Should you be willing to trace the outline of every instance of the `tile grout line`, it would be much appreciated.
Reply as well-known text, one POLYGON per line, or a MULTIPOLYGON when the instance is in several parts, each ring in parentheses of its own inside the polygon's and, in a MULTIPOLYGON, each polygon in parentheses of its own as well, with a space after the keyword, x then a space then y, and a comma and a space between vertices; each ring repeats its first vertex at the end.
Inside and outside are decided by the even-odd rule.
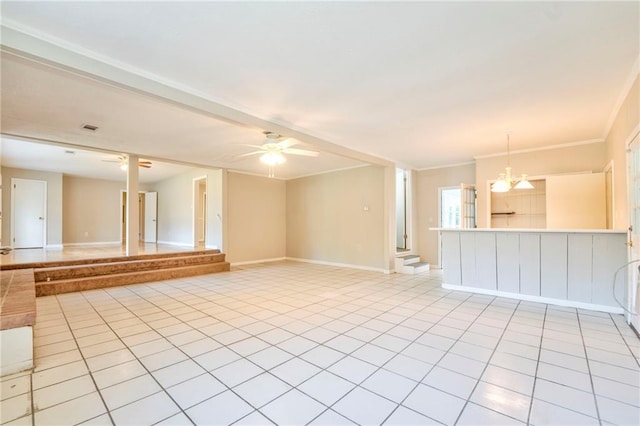
MULTIPOLYGON (((55 297, 56 301, 73 337, 73 340, 76 346, 78 351, 82 357, 82 360, 85 366, 95 388, 105 409, 109 419, 112 425, 115 424, 108 406, 105 401, 101 392, 100 392, 92 372, 89 367, 87 362, 78 344, 77 339, 69 321, 67 314, 66 314, 57 294, 55 297)), ((100 414, 84 421, 90 420, 97 417, 101 416, 103 414, 100 414)), ((35 412, 34 414, 34 424, 35 422, 35 412)))
POLYGON ((619 326, 618 325, 615 320, 611 317, 611 314, 609 314, 609 318, 610 317, 622 339, 622 340, 627 348, 631 354, 639 368, 640 366, 640 361, 633 351, 629 345, 628 341, 624 337, 620 330, 619 326))
MULTIPOLYGON (((477 380, 474 386, 454 422, 454 425, 458 423, 463 413, 470 401, 473 394, 478 386, 482 380, 482 377, 490 364, 491 360, 495 354, 499 345, 503 338, 511 321, 516 313, 522 302, 518 301, 509 317, 509 319, 506 323, 502 332, 496 343, 494 348, 490 356, 485 363, 484 367, 477 380)), ((489 407, 481 406, 492 411, 519 421, 512 416, 500 412, 489 407)), ((498 298, 495 296, 492 303, 498 298)), ((481 315, 480 313, 478 317, 481 315)))
POLYGON ((595 387, 593 381, 587 348, 584 337, 583 329, 581 323, 579 311, 576 311, 577 320, 584 353, 589 377, 589 382, 591 387, 592 395, 596 412, 598 422, 602 425, 602 419, 600 413, 599 406, 596 395, 595 387))
MULTIPOLYGON (((382 423, 387 420, 389 416, 393 414, 401 404, 386 397, 363 387, 360 385, 363 383, 369 378, 375 374, 379 371, 384 369, 384 365, 388 364, 390 361, 400 354, 399 352, 383 364, 381 366, 377 366, 368 362, 355 357, 354 358, 372 365, 378 367, 358 384, 354 383, 347 379, 340 376, 337 376, 346 380, 355 385, 355 387, 349 391, 340 398, 333 403, 325 410, 319 414, 315 418, 310 421, 313 421, 329 410, 336 411, 331 409, 333 406, 343 399, 357 388, 361 388, 372 393, 389 401, 397 405, 385 418, 382 423)), ((441 321, 442 319, 432 325, 428 329, 424 331, 412 341, 407 344, 403 350, 412 344, 417 343, 418 338, 419 339, 427 333, 429 329, 433 328, 437 323, 441 321)), ((429 306, 439 301, 444 299, 449 293, 447 293, 432 302, 429 306)), ((418 387, 421 382, 417 382, 416 384, 403 400, 410 395, 413 390, 418 387)), ((465 299, 460 301, 456 308, 465 302, 473 296, 471 295, 465 299)), ((437 364, 433 364, 433 367, 430 368, 429 372, 425 373, 422 379, 423 380, 435 366, 437 364)), ((440 358, 441 360, 448 352, 446 350, 440 358)), ((328 368, 340 361, 335 361, 337 362, 326 368, 328 368)), ((451 308, 450 312, 456 309, 455 308, 451 308)), ((347 417, 339 413, 339 414, 348 419, 347 417)), ((368 342, 364 344, 372 344, 368 342)), ((386 350, 386 348, 381 348, 386 350)), ((398 376, 405 377, 400 375, 398 376)), ((420 413, 418 414, 425 415, 420 413)), ((403 320, 403 322, 407 320, 403 320)), ((330 370, 329 373, 334 374, 330 372, 330 370)), ((306 379, 308 380, 312 378, 306 379)), ((407 407, 406 408, 411 409, 407 407)), ((438 348, 433 348, 436 349, 438 348)), ((409 357, 412 358, 414 357, 409 357)), ((385 370, 388 371, 390 370, 385 370)), ((393 373, 396 374, 398 373, 393 373)), ((414 411, 416 410, 411 410, 414 411)))
MULTIPOLYGON (((454 292, 443 293, 440 289, 432 285, 431 279, 426 281, 430 287, 418 293, 417 288, 426 283, 409 280, 398 282, 390 279, 380 280, 358 274, 353 274, 343 278, 343 286, 333 281, 335 276, 331 275, 328 285, 318 284, 322 281, 314 274, 322 271, 314 271, 301 277, 285 277, 281 287, 277 287, 276 292, 270 295, 265 293, 265 284, 272 284, 275 278, 281 279, 270 271, 267 277, 262 276, 254 269, 251 274, 245 275, 239 279, 226 279, 221 281, 219 286, 202 280, 198 281, 187 280, 183 281, 177 280, 166 286, 157 287, 150 285, 142 285, 139 292, 126 288, 130 295, 123 298, 118 294, 105 293, 108 298, 119 306, 118 309, 108 304, 106 299, 91 298, 83 293, 83 297, 103 321, 107 312, 113 311, 113 316, 126 315, 118 312, 119 308, 134 316, 136 320, 150 328, 148 332, 155 332, 157 337, 149 342, 160 341, 168 342, 171 348, 177 349, 196 365, 203 367, 182 350, 183 343, 173 343, 171 338, 182 333, 166 334, 161 329, 183 324, 189 327, 189 332, 200 330, 196 327, 191 325, 188 319, 182 319, 181 314, 186 316, 191 312, 184 312, 182 306, 190 308, 194 312, 199 312, 206 318, 213 318, 221 324, 225 324, 231 329, 227 331, 239 330, 244 332, 245 323, 237 320, 243 317, 249 317, 254 321, 248 324, 255 324, 262 323, 268 325, 273 330, 278 330, 291 334, 284 341, 273 344, 262 339, 258 336, 267 331, 249 332, 246 338, 226 344, 219 342, 211 335, 202 333, 202 338, 192 342, 209 339, 220 344, 220 348, 226 348, 239 356, 238 360, 243 359, 259 367, 264 372, 271 374, 271 370, 284 363, 277 364, 268 370, 251 361, 248 357, 267 348, 243 355, 230 347, 235 344, 253 338, 266 342, 268 348, 273 347, 288 353, 292 358, 308 362, 300 356, 320 347, 336 351, 342 355, 339 359, 325 367, 320 367, 319 371, 291 389, 260 406, 264 407, 319 374, 323 372, 336 375, 342 379, 350 381, 336 373, 332 373, 328 369, 365 345, 371 345, 394 353, 391 359, 384 362, 379 366, 375 364, 370 364, 376 367, 374 371, 358 383, 351 382, 356 387, 332 404, 328 406, 303 392, 299 390, 304 395, 321 403, 325 408, 315 419, 330 411, 334 412, 331 408, 341 399, 358 387, 367 389, 360 385, 373 375, 382 370, 388 371, 384 367, 407 347, 415 342, 436 326, 443 325, 442 321, 454 317, 450 315, 471 300, 471 295, 463 300, 447 297, 454 292), (401 333, 399 328, 397 336, 388 332, 400 326, 407 327, 404 323, 413 318, 420 321, 430 322, 429 320, 417 317, 431 306, 443 300, 448 301, 447 306, 450 310, 446 314, 436 313, 440 318, 412 340, 407 339, 412 333, 401 333), (305 338, 302 334, 315 329, 329 331, 333 337, 321 341, 311 340, 314 346, 296 355, 278 346, 284 342, 299 337, 305 338), (340 335, 363 343, 353 350, 341 345, 339 350, 326 344, 340 335), (223 320, 218 319, 215 312, 210 314, 200 310, 206 308, 194 308, 193 305, 204 304, 212 304, 214 309, 224 308, 223 314, 240 314, 239 316, 227 317, 223 320), (395 283, 400 284, 395 292, 391 292, 387 289, 380 295, 366 292, 365 286, 372 283, 376 288, 383 288, 395 283), (177 324, 158 326, 149 326, 155 321, 161 321, 165 318, 150 319, 155 313, 152 308, 157 309, 157 314, 166 314, 168 319, 176 320, 177 324), (393 341, 373 343, 378 338, 388 336, 407 342, 402 349, 388 349, 387 345, 396 346, 393 341), (345 290, 336 299, 328 298, 322 300, 318 298, 317 290, 324 289, 331 291, 345 290), (369 330, 376 335, 371 338, 365 337, 366 333, 357 337, 353 337, 345 333, 360 328, 369 330), (356 322, 346 321, 342 319, 345 315, 356 314, 366 317, 366 321, 362 322, 354 316, 356 322), (267 310, 274 315, 264 319, 251 316, 261 310, 267 310), (304 284, 307 277, 313 282, 305 291, 296 290, 297 286, 304 284), (312 327, 301 332, 294 325, 300 321, 312 327), (380 323, 381 329, 377 324, 363 325, 373 320, 382 321, 392 327, 387 329, 380 323), (425 300, 429 300, 429 305, 423 305, 419 311, 412 305, 418 305, 425 300), (405 304, 410 304, 408 315, 399 309, 405 304), (386 314, 398 315, 405 318, 398 323, 393 316, 385 317, 386 314), (398 295, 398 300, 393 303, 387 303, 385 297, 391 298, 398 295), (243 286, 245 282, 250 285, 248 289, 237 289, 238 284, 243 286), (268 306, 271 302, 278 305, 275 310, 271 310, 268 306), (297 302, 313 298, 313 302, 302 304, 297 302), (266 283, 254 283, 255 278, 259 278, 266 283), (142 306, 142 312, 134 313, 136 308, 142 306), (277 307, 287 305, 287 310, 283 311, 277 307), (260 309, 249 313, 244 313, 251 308, 260 309), (179 314, 170 312, 174 309, 183 311, 179 314), (181 282, 188 285, 186 289, 180 287, 181 282), (451 309, 453 299, 458 304, 451 309), (306 322, 307 318, 313 317, 313 322, 306 322), (279 318, 286 319, 286 322, 278 321, 279 318), (243 300, 244 297, 249 297, 250 301, 243 300), (352 281, 352 276, 356 277, 356 281, 352 281), (207 296, 206 290, 212 291, 207 296), (177 303, 183 305, 176 308, 177 303), (378 346, 379 343, 387 346, 378 346), (430 299, 437 296, 435 300, 430 299), (363 311, 362 315, 357 313, 363 311), (345 328, 348 324, 349 328, 345 328)), ((512 310, 510 319, 505 326, 500 337, 494 346, 492 356, 496 353, 499 344, 506 341, 532 346, 526 343, 519 343, 520 339, 512 340, 506 339, 505 335, 512 320, 517 313, 517 308, 512 310)), ((452 349, 457 342, 471 343, 461 340, 470 327, 480 319, 482 313, 472 313, 476 316, 440 358, 441 359, 448 354, 453 354, 452 349)), ((450 334, 445 328, 437 336, 450 339, 454 329, 461 330, 455 324, 446 326, 452 329, 450 334)), ((387 417, 387 419, 402 405, 368 389, 366 390, 397 405, 387 417)), ((233 422, 240 422, 248 416, 258 413, 264 415, 260 409, 248 404, 254 410, 233 422)), ((540 366, 542 345, 540 343, 536 365, 536 372, 534 378, 534 384, 537 379, 538 367, 540 366)), ((143 364, 145 371, 155 380, 154 372, 169 367, 175 364, 175 362, 152 372, 143 364)), ((438 360, 412 389, 420 385, 438 363, 438 360)), ((580 323, 584 351, 586 349, 585 340, 585 330, 580 323)), ((135 345, 124 345, 139 363, 142 357, 138 357, 131 351, 130 347, 135 345)), ((491 308, 496 299, 494 298, 490 303, 484 305, 483 312, 491 308)), ((245 401, 228 386, 221 382, 224 386, 240 399, 245 401)), ((79 348, 75 332, 70 330, 76 344, 76 348, 79 348)), ((458 419, 470 400, 470 395, 467 399, 463 408, 459 414, 458 419)), ((220 394, 218 394, 192 405, 196 406, 220 394)), ((106 320, 105 326, 113 332, 114 330, 106 320)), ((490 361, 485 361, 483 371, 489 366, 490 361)), ((215 377, 212 372, 204 368, 205 373, 215 377)), ((407 377, 391 370, 389 374, 396 374, 402 377, 407 377)), ((545 321, 549 306, 545 305, 545 321)), ((122 342, 122 338, 115 332, 115 337, 122 342)), ((106 343, 106 341, 86 346, 87 347, 106 343)), ((163 351, 157 351, 144 356, 150 356, 163 351)), ((593 383, 593 379, 590 368, 588 373, 593 383)), ((66 326, 71 325, 65 315, 66 326)), ((146 331, 132 334, 131 336, 146 333, 146 331)), ((353 357, 358 360, 369 364, 368 361, 353 357)), ((526 330, 517 332, 529 335, 526 330)), ((619 325, 613 321, 620 334, 619 325)), ((628 349, 630 343, 623 339, 628 349)), ((529 417, 531 414, 532 404, 529 406, 529 417)), ((181 412, 185 414, 183 409, 176 403, 181 412)), ((241 383, 245 383, 256 377, 252 377, 241 383)), ((411 326, 410 330, 421 331, 411 326)), ((32 413, 32 424, 36 424, 32 413)), ((82 310, 78 310, 81 316, 89 314, 82 314, 82 310)), ((486 327, 494 326, 487 322, 486 327)), ((554 336, 557 340, 562 341, 558 336, 554 336)), ((167 391, 161 384, 160 389, 167 391)), ((296 272, 288 269, 287 273, 296 272)), ((86 366, 86 358, 82 355, 84 361, 86 366)), ((196 356, 212 352, 208 351, 196 356)), ((455 354, 465 358, 465 355, 455 354)), ((544 320, 542 330, 544 334, 544 320)), ((567 356, 564 352, 557 352, 567 356)), ((93 379, 93 372, 89 372, 93 379)), ((505 306, 496 306, 503 309, 505 306)), ((221 368, 228 364, 216 367, 221 368)), ((183 383, 191 378, 178 383, 183 383)), ((148 342, 140 342, 141 345, 148 342)), ((29 380, 33 380, 32 374, 29 380)), ((33 392, 33 384, 30 391, 33 392)), ((241 384, 237 383, 234 388, 241 384)), ((208 305, 206 309, 211 309, 208 305)), ((553 352, 557 350, 549 349, 553 352)), ((99 389, 98 393, 102 396, 99 389)))
MULTIPOLYGON (((111 326, 106 320, 105 323, 114 334, 117 338, 135 358, 145 370, 150 377, 157 383, 161 390, 163 392, 171 399, 185 416, 195 425, 195 424, 188 415, 184 412, 180 406, 174 399, 157 380, 143 363, 139 359, 137 355, 131 351, 131 349, 122 339, 118 334, 111 326)), ((102 395, 102 391, 97 385, 94 379, 94 383, 99 394, 109 414, 109 418, 114 426, 116 424, 113 419, 111 415, 111 411, 108 407, 102 395)), ((85 292, 79 292, 84 299, 99 317, 104 321, 103 317, 99 311, 95 309, 95 307, 87 297, 86 298, 85 292)), ((122 408, 141 400, 154 395, 161 392, 156 392, 133 401, 131 401, 113 410, 122 408)), ((159 421, 163 421, 174 416, 176 414, 173 414, 168 417, 159 421)), ((87 368, 92 376, 93 380, 93 374, 87 364, 87 368)), ((109 294, 105 291, 101 289, 97 291, 103 292, 109 294)), ((86 360, 83 355, 83 360, 87 361, 86 360)), ((133 379, 129 379, 128 381, 133 379)))
POLYGON ((538 376, 538 370, 540 362, 540 358, 542 351, 542 341, 543 341, 545 325, 547 320, 548 309, 548 305, 545 305, 545 310, 543 320, 541 327, 540 344, 539 342, 538 356, 536 362, 536 366, 534 378, 531 392, 531 396, 528 413, 527 417, 526 424, 531 424, 531 417, 536 387, 538 376))
MULTIPOLYGON (((197 376, 187 379, 184 381, 175 384, 169 387, 172 387, 201 376, 208 375, 212 377, 226 388, 226 390, 215 394, 185 409, 179 404, 175 400, 169 393, 163 385, 159 383, 151 371, 141 362, 139 357, 134 353, 130 350, 129 345, 126 345, 136 359, 159 386, 162 390, 162 391, 168 395, 184 415, 194 424, 196 424, 185 411, 196 406, 204 402, 214 398, 227 391, 231 392, 250 406, 255 411, 259 411, 258 409, 235 392, 233 389, 223 382, 216 378, 212 371, 210 371, 202 365, 196 360, 188 354, 171 342, 165 336, 158 333, 161 337, 161 338, 155 340, 166 340, 176 349, 183 353, 187 358, 193 362, 205 371, 205 372, 197 376)), ((153 331, 157 333, 157 330, 149 325, 148 322, 141 318, 115 298, 110 294, 108 294, 111 298, 122 305, 126 309, 130 312, 137 318, 146 325, 150 327, 153 331)), ((175 319, 176 317, 167 312, 163 307, 152 302, 147 302, 150 303, 163 312, 168 314, 175 319)), ((232 351, 241 357, 240 359, 245 359, 249 362, 253 362, 247 359, 243 356, 228 348, 227 345, 222 344, 221 348, 223 347, 228 349, 232 351)), ((179 362, 165 366, 157 370, 159 370, 174 365, 183 361, 179 361, 179 362)), ((221 368, 236 361, 231 361, 231 362, 220 366, 215 369, 221 368)), ((217 350, 215 349, 204 353, 197 356, 199 356, 217 350)), ((156 353, 147 355, 145 356, 150 356, 162 352, 162 351, 156 353)), ((130 404, 137 401, 133 401, 125 405, 125 406, 130 404)), ((169 297, 177 301, 174 297, 168 296, 169 297)), ((210 317, 213 315, 204 313, 210 317)), ((139 399, 143 399, 151 395, 149 395, 139 399)), ((116 334, 120 340, 120 338, 117 333, 113 332, 116 334)), ((135 294, 136 293, 127 288, 130 291, 135 294)), ((183 323, 185 323, 184 321, 177 319, 183 323)), ((260 369, 264 370, 262 367, 258 366, 260 369)), ((241 382, 237 386, 245 382, 241 382)), ((246 415, 249 415, 253 412, 251 412, 246 415)), ((210 335, 206 337, 211 338, 210 335)), ((251 380, 251 378, 245 381, 251 380)), ((247 416, 243 416, 243 418, 247 416)), ((146 285, 143 286, 147 287, 146 285)))

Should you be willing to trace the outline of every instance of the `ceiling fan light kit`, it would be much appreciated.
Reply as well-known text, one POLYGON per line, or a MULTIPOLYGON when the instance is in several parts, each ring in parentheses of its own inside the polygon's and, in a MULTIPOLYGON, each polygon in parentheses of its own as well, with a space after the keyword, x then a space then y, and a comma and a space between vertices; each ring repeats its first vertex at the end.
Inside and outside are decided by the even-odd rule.
MULTIPOLYGON (((123 171, 127 171, 128 167, 128 158, 125 156, 119 156, 117 159, 111 160, 104 159, 101 161, 106 162, 111 162, 118 163, 118 167, 123 171)), ((142 160, 142 159, 138 161, 138 166, 142 168, 147 168, 147 169, 152 167, 152 162, 147 160, 142 160)))
POLYGON ((260 154, 260 161, 269 167, 269 177, 274 177, 274 167, 284 164, 286 160, 285 154, 313 157, 317 157, 319 152, 302 149, 292 149, 291 147, 299 142, 289 138, 283 138, 283 136, 273 132, 267 131, 263 132, 267 140, 260 146, 254 145, 247 145, 258 149, 259 150, 240 155, 237 157, 245 157, 260 154))
POLYGON ((272 167, 275 166, 280 165, 286 162, 286 159, 282 153, 278 151, 269 151, 261 155, 260 161, 265 164, 272 167))

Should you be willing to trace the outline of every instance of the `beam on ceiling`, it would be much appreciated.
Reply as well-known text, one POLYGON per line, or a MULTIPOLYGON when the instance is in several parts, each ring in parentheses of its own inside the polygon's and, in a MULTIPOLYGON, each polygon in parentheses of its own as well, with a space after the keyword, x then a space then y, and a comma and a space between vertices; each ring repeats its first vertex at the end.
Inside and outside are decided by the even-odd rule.
POLYGON ((298 140, 322 151, 359 161, 382 166, 390 166, 394 164, 392 161, 354 150, 314 136, 303 130, 294 128, 274 121, 264 119, 235 108, 223 104, 203 94, 173 82, 166 81, 155 75, 133 68, 128 69, 122 64, 109 63, 107 58, 99 58, 90 52, 83 52, 51 42, 3 24, 0 28, 1 36, 0 49, 5 52, 51 66, 120 88, 168 102, 209 115, 213 118, 236 125, 278 133, 298 140))

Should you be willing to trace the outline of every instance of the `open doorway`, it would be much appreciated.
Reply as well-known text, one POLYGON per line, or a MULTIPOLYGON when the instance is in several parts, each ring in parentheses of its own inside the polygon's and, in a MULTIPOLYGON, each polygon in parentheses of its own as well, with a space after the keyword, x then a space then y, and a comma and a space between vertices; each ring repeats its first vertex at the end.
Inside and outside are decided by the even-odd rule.
POLYGON ((194 214, 193 221, 193 246, 197 248, 206 248, 207 212, 207 180, 206 176, 193 179, 194 214))
POLYGON ((397 253, 407 252, 411 250, 410 231, 410 227, 411 219, 410 215, 411 209, 410 185, 409 172, 406 170, 398 168, 396 171, 396 241, 397 253))
MULTIPOLYGON (((139 228, 138 238, 139 242, 152 243, 157 243, 157 192, 140 192, 138 195, 139 211, 139 228)), ((126 244, 127 238, 127 191, 121 190, 121 240, 122 244, 126 244)))

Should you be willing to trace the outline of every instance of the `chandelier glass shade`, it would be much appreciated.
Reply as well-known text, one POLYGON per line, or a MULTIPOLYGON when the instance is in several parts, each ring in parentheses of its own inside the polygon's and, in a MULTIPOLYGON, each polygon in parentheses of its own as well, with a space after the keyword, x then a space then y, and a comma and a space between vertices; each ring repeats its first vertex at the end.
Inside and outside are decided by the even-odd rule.
POLYGON ((500 173, 498 178, 491 186, 491 192, 507 192, 513 189, 533 189, 534 187, 529 181, 526 174, 522 174, 519 179, 513 179, 511 174, 512 170, 510 166, 510 144, 509 135, 507 135, 507 166, 504 173, 500 173))

